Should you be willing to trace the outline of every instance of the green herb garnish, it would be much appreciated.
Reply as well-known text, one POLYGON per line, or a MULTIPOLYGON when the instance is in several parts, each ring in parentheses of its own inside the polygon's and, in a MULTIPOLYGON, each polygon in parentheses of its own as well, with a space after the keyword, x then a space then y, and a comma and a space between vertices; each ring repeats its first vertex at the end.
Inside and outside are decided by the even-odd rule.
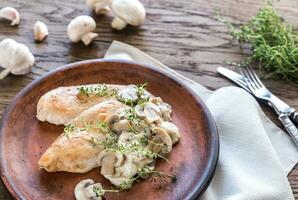
POLYGON ((237 66, 246 66, 257 60, 259 64, 259 68, 267 72, 266 78, 273 76, 277 76, 281 78, 298 84, 298 38, 292 26, 284 22, 272 5, 268 4, 265 8, 260 9, 256 16, 251 19, 247 24, 240 26, 240 30, 236 30, 235 26, 228 22, 221 16, 217 14, 217 19, 225 23, 229 29, 231 35, 241 43, 250 43, 252 47, 252 53, 247 59, 237 66))
POLYGON ((78 87, 79 93, 87 96, 88 98, 91 95, 96 95, 101 97, 106 96, 112 96, 117 95, 117 90, 112 88, 108 88, 108 86, 104 84, 100 84, 102 85, 92 85, 82 86, 78 87))

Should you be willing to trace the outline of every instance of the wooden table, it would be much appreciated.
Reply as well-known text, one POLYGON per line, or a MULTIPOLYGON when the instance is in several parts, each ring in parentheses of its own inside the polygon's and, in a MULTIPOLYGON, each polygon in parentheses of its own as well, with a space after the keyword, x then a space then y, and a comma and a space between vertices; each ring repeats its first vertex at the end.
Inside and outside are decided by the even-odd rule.
MULTIPOLYGON (((12 0, 8 1, 0 0, 0 7, 13 6, 19 10, 21 15, 21 24, 17 27, 12 27, 6 22, 0 20, 0 40, 10 37, 29 46, 36 59, 36 63, 31 73, 25 76, 9 76, 0 82, 0 116, 15 95, 30 82, 43 74, 64 64, 87 59, 101 58, 113 40, 119 40, 135 46, 186 76, 211 89, 217 89, 224 86, 231 85, 231 83, 217 74, 215 69, 226 61, 239 61, 247 56, 247 52, 241 52, 236 43, 232 41, 224 25, 213 18, 214 12, 217 8, 232 21, 238 24, 245 22, 256 13, 258 9, 264 5, 261 0, 189 0, 185 1, 177 0, 143 0, 147 13, 146 23, 140 28, 128 28, 120 32, 112 30, 110 26, 112 16, 94 16, 97 22, 97 30, 99 36, 90 46, 86 47, 82 44, 71 44, 66 35, 66 27, 70 20, 79 15, 93 15, 84 4, 84 0, 69 0, 65 1, 57 0, 31 0, 26 1, 12 0), (33 39, 32 28, 37 19, 47 23, 50 33, 45 42, 36 44, 33 39)), ((298 88, 283 81, 275 80, 266 80, 265 84, 275 93, 298 110, 298 88)), ((282 0, 274 5, 285 19, 298 27, 298 7, 297 0, 282 0)), ((288 176, 295 198, 298 199, 298 165, 288 176)), ((0 199, 12 199, 1 183, 0 188, 0 199)), ((267 114, 279 125, 273 112, 267 108, 264 108, 267 114)))

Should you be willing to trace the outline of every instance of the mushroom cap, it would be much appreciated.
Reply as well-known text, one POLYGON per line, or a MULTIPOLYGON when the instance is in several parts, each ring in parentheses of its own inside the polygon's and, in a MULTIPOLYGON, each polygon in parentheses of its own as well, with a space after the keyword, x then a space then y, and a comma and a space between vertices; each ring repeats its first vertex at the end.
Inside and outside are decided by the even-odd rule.
POLYGON ((28 47, 23 44, 19 43, 12 39, 8 38, 3 40, 0 43, 0 66, 6 69, 11 69, 11 73, 18 75, 29 73, 35 61, 35 59, 28 47))
POLYGON ((134 26, 138 26, 142 24, 144 22, 146 14, 145 9, 141 2, 137 0, 114 0, 111 5, 112 12, 119 18, 126 22, 126 23, 131 25, 134 26))
POLYGON ((67 29, 67 33, 69 37, 72 42, 78 42, 87 34, 93 32, 96 28, 96 23, 92 17, 84 15, 74 18, 70 23, 69 22, 67 29))

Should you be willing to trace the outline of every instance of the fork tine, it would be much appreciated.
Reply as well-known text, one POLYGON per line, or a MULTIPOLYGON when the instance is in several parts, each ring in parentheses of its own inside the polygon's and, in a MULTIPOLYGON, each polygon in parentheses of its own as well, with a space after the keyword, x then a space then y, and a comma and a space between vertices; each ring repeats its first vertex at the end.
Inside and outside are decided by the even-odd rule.
POLYGON ((252 84, 252 81, 249 75, 246 70, 247 69, 241 68, 240 71, 241 75, 245 78, 245 82, 246 82, 248 87, 249 87, 250 90, 254 90, 258 88, 254 88, 256 87, 252 84))
POLYGON ((266 87, 264 85, 254 70, 250 67, 248 68, 254 78, 260 86, 261 87, 266 87))
POLYGON ((260 88, 263 86, 261 86, 256 78, 256 74, 254 72, 251 68, 247 67, 246 70, 250 77, 252 82, 255 84, 256 88, 260 88))

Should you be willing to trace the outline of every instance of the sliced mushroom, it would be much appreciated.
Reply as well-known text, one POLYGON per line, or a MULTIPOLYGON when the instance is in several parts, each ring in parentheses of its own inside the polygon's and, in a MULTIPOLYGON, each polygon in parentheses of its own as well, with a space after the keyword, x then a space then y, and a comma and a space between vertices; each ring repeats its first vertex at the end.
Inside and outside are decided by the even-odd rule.
POLYGON ((144 107, 143 107, 140 105, 136 105, 134 108, 135 111, 137 116, 141 118, 145 118, 146 116, 144 111, 144 107))
POLYGON ((124 119, 126 115, 126 110, 128 109, 124 108, 121 108, 117 110, 116 113, 118 116, 119 114, 120 119, 124 119))
POLYGON ((132 158, 132 162, 138 166, 138 168, 142 168, 147 165, 148 165, 154 161, 154 159, 140 154, 136 152, 135 152, 134 156, 132 158))
POLYGON ((129 101, 134 102, 138 100, 137 89, 135 85, 130 85, 120 91, 119 92, 118 94, 120 98, 124 101, 129 101))
POLYGON ((152 151, 159 154, 164 155, 169 154, 172 149, 172 142, 171 138, 168 134, 164 129, 158 127, 154 127, 152 130, 152 139, 149 141, 148 148, 152 151))
POLYGON ((112 130, 114 124, 120 120, 119 116, 116 114, 110 114, 112 115, 108 115, 105 120, 104 122, 106 123, 108 127, 112 130))
POLYGON ((174 144, 179 141, 181 137, 179 131, 178 127, 174 124, 170 122, 164 121, 162 122, 158 125, 158 126, 163 129, 168 133, 172 140, 173 145, 174 144))
POLYGON ((123 131, 129 131, 130 129, 130 124, 128 120, 126 119, 120 120, 120 119, 119 115, 115 114, 111 114, 113 115, 109 115, 105 120, 105 122, 112 131, 114 131, 119 134, 120 133, 123 131))
POLYGON ((104 191, 101 184, 99 183, 93 183, 95 182, 91 179, 84 179, 77 184, 74 190, 74 193, 76 200, 102 200, 101 196, 104 195, 104 191), (101 195, 97 195, 99 194, 95 192, 95 190, 99 190, 102 191, 101 195))
POLYGON ((161 116, 164 120, 169 121, 171 120, 171 117, 172 109, 170 105, 162 101, 163 100, 159 97, 153 97, 152 99, 151 97, 149 101, 153 103, 158 106, 161 112, 161 116))
POLYGON ((113 130, 118 133, 121 133, 123 131, 129 131, 131 129, 130 124, 130 122, 126 119, 122 119, 124 120, 119 120, 119 121, 113 124, 112 129, 113 130))
POLYGON ((119 136, 118 140, 118 144, 127 145, 129 145, 135 142, 139 142, 139 141, 141 137, 141 135, 137 135, 132 132, 125 131, 119 136))
POLYGON ((97 161, 102 168, 101 169, 101 174, 106 175, 113 175, 115 172, 115 167, 118 167, 122 165, 124 161, 124 157, 122 153, 105 150, 98 155, 97 161))
POLYGON ((151 123, 159 120, 160 118, 160 110, 158 106, 150 102, 147 102, 144 108, 144 112, 146 117, 145 116, 145 121, 150 124, 151 123))

